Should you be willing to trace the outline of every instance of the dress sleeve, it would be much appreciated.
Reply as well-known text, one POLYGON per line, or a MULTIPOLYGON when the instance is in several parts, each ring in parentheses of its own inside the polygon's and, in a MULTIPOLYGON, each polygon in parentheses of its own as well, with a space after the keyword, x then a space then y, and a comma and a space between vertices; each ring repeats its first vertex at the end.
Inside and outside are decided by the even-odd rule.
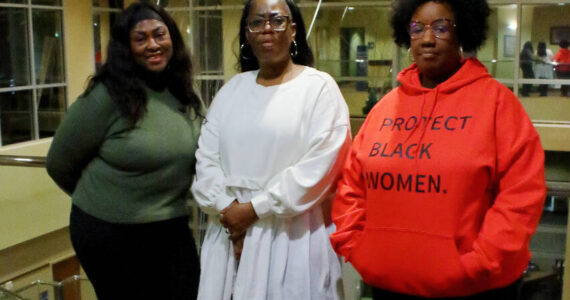
POLYGON ((487 212, 477 238, 473 244, 473 251, 463 254, 461 260, 469 276, 476 279, 493 274, 499 274, 505 266, 509 266, 511 261, 520 261, 516 254, 524 253, 537 226, 541 215, 546 193, 544 167, 544 153, 537 133, 519 101, 514 95, 507 93, 504 97, 513 98, 498 102, 495 120, 496 128, 495 136, 496 144, 496 195, 493 204, 487 212))
MULTIPOLYGON (((330 236, 331 243, 336 252, 341 256, 345 257, 345 261, 349 261, 351 252, 357 243, 364 229, 366 218, 366 188, 362 173, 362 167, 357 155, 370 117, 363 123, 360 129, 354 140, 345 163, 342 170, 342 177, 338 184, 337 191, 332 207, 332 219, 336 226, 336 232, 330 236)), ((371 117, 374 112, 374 109, 369 114, 371 117)))
POLYGON ((196 153, 196 175, 191 188, 194 198, 205 213, 210 214, 216 214, 230 204, 236 198, 227 193, 226 184, 226 175, 222 168, 221 164, 219 148, 219 123, 221 119, 224 94, 222 89, 215 98, 203 123, 196 153))
POLYGON ((269 180, 265 185, 263 190, 252 198, 251 202, 255 211, 259 218, 263 218, 273 214, 282 217, 292 217, 300 214, 319 204, 324 199, 334 191, 343 161, 350 144, 350 132, 347 106, 337 85, 330 79, 322 89, 310 116, 310 126, 308 130, 308 139, 306 152, 298 162, 284 169, 269 180))
POLYGON ((87 95, 80 96, 69 108, 52 141, 46 160, 46 170, 51 177, 62 190, 71 196, 81 175, 82 171, 91 160, 98 155, 99 148, 104 141, 106 137, 108 129, 114 117, 118 117, 118 113, 116 108, 112 102, 104 87, 101 84, 96 87, 87 95))

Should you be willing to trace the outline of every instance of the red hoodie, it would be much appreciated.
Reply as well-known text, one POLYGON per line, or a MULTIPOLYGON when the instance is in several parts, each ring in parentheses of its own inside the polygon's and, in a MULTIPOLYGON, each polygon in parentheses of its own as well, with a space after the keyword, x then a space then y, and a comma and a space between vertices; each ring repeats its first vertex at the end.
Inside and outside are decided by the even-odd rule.
POLYGON ((354 140, 333 205, 332 216, 338 230, 330 237, 335 250, 353 264, 366 282, 376 287, 396 292, 429 297, 462 296, 508 285, 521 276, 530 259, 529 242, 540 218, 545 197, 544 154, 538 135, 518 99, 509 89, 492 78, 481 63, 474 58, 467 60, 453 76, 433 89, 421 87, 418 70, 415 64, 401 72, 397 78, 403 85, 391 91, 373 108, 354 140))
POLYGON ((553 60, 561 64, 556 67, 556 71, 563 72, 570 72, 570 50, 569 50, 565 48, 560 48, 558 52, 555 55, 553 60))

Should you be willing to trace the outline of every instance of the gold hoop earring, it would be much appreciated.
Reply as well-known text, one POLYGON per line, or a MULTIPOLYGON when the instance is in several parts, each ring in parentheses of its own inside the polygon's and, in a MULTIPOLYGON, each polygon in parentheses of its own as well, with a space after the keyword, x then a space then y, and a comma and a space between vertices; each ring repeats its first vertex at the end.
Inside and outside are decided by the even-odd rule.
POLYGON ((244 55, 244 50, 248 44, 244 43, 243 42, 240 46, 240 57, 245 60, 249 60, 250 58, 244 55))
POLYGON ((291 50, 290 53, 291 57, 296 57, 298 54, 298 48, 297 44, 295 40, 293 40, 292 43, 291 48, 295 50, 291 50))
POLYGON ((407 52, 408 54, 408 58, 411 62, 415 62, 415 59, 411 53, 411 48, 408 48, 407 52))

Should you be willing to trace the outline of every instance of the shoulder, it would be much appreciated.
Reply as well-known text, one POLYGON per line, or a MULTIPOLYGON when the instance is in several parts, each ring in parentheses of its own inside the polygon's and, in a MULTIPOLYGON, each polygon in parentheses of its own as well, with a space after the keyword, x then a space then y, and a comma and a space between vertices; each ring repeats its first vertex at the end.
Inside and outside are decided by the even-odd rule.
POLYGON ((255 80, 257 71, 249 71, 247 72, 240 73, 232 77, 229 81, 225 82, 218 92, 216 94, 214 101, 224 101, 224 99, 229 98, 234 98, 227 95, 232 95, 242 90, 247 90, 251 86, 255 84, 255 80))
POLYGON ((241 97, 240 94, 251 89, 255 84, 255 80, 257 71, 250 71, 246 72, 240 73, 234 76, 222 86, 218 92, 217 92, 208 109, 207 118, 212 116, 212 114, 218 114, 225 110, 229 109, 229 104, 236 101, 237 99, 241 97))
POLYGON ((69 111, 77 110, 84 111, 84 109, 88 113, 108 114, 114 112, 119 112, 107 89, 104 84, 98 83, 92 88, 87 90, 77 98, 77 100, 70 106, 69 111))
POLYGON ((320 84, 324 86, 333 86, 338 89, 336 82, 332 76, 325 72, 317 70, 317 69, 310 67, 306 66, 300 76, 304 76, 307 80, 310 80, 310 85, 320 84))
POLYGON ((241 73, 235 75, 228 81, 224 84, 220 90, 221 91, 228 89, 235 88, 244 84, 248 85, 251 84, 255 83, 255 79, 257 75, 257 70, 253 70, 255 71, 249 71, 241 73))
POLYGON ((310 107, 312 107, 313 111, 318 119, 333 121, 333 126, 346 125, 348 124, 349 116, 348 108, 344 98, 336 82, 328 73, 320 71, 310 67, 307 67, 300 76, 302 76, 299 81, 308 91, 305 95, 314 95, 314 102, 309 99, 302 100, 310 107))
POLYGON ((299 75, 300 77, 297 82, 299 86, 303 85, 302 86, 307 89, 322 96, 325 94, 330 101, 337 101, 341 100, 344 104, 344 98, 341 93, 340 89, 335 80, 332 76, 325 72, 320 71, 311 67, 305 67, 306 69, 299 75))

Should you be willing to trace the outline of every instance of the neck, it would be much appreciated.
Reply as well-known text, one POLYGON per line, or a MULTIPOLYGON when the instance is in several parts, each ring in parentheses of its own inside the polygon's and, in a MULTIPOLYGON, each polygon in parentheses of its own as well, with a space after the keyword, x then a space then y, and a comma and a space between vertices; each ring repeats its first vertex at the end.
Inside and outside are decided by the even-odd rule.
POLYGON ((258 80, 260 81, 281 82, 293 69, 293 63, 291 59, 289 59, 281 63, 269 65, 260 65, 260 70, 258 74, 258 80))
POLYGON ((451 64, 446 72, 443 72, 438 74, 420 73, 420 80, 423 87, 432 89, 441 83, 445 81, 455 74, 462 66, 461 61, 457 61, 457 64, 451 64))
POLYGON ((161 72, 154 72, 141 68, 138 73, 141 80, 151 89, 157 91, 163 91, 168 85, 169 79, 167 73, 163 71, 161 72))

